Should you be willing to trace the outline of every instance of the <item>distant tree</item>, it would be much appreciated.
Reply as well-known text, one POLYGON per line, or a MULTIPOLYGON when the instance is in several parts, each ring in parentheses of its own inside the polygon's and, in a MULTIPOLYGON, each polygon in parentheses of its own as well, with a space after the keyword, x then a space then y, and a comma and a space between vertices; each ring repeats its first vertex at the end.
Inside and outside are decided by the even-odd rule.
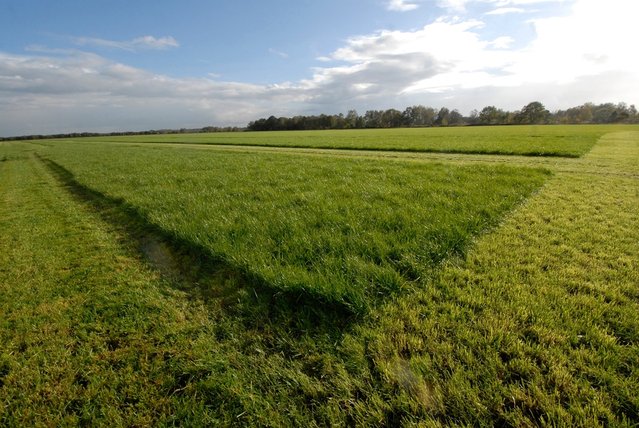
POLYGON ((612 117, 612 123, 623 122, 629 122, 630 117, 632 116, 633 111, 625 102, 621 102, 616 105, 616 109, 612 117))
POLYGON ((503 112, 499 110, 494 106, 487 106, 483 108, 479 114, 479 123, 483 125, 494 125, 499 123, 503 112))
POLYGON ((395 109, 389 109, 384 111, 382 115, 381 122, 381 126, 385 128, 389 128, 400 127, 403 121, 402 113, 395 109))
POLYGON ((427 107, 419 106, 421 107, 419 111, 420 125, 425 126, 433 126, 436 115, 435 109, 431 107, 427 107))
POLYGON ((468 118, 467 119, 468 124, 473 125, 475 125, 479 123, 479 112, 477 109, 473 109, 470 113, 468 118))
POLYGON ((434 123, 439 126, 449 126, 450 111, 447 107, 442 107, 437 114, 434 123))
POLYGON ((364 115, 364 128, 380 128, 382 123, 382 119, 383 111, 379 110, 368 110, 364 115))
POLYGON ((272 115, 266 120, 265 126, 267 130, 276 130, 278 125, 278 121, 276 117, 272 115))
POLYGON ((639 123, 639 114, 634 104, 631 104, 629 108, 630 117, 629 118, 629 123, 639 123))
POLYGON ((450 111, 448 119, 448 124, 452 126, 456 125, 460 125, 464 124, 464 119, 463 115, 457 110, 455 109, 451 111, 450 111))
POLYGON ((352 109, 353 110, 349 110, 345 118, 345 126, 348 128, 353 128, 351 129, 359 128, 359 116, 356 110, 352 109))
POLYGON ((578 107, 577 106, 578 112, 577 119, 575 123, 588 123, 592 121, 593 117, 593 107, 595 106, 591 103, 587 103, 583 105, 578 107))
MULTIPOLYGON (((586 104, 576 107, 570 108, 565 112, 563 120, 560 122, 567 123, 587 123, 591 122, 593 117, 592 110, 592 104, 586 104)), ((555 116, 559 116, 562 112, 558 112, 555 116)))
POLYGON ((421 105, 414 105, 416 106, 407 107, 403 113, 403 123, 407 126, 432 126, 436 115, 436 113, 434 109, 430 107, 426 107, 421 105))
POLYGON ((520 112, 516 114, 515 119, 517 123, 526 124, 538 124, 547 123, 550 113, 544 106, 541 102, 535 101, 525 105, 520 112))
MULTIPOLYGON (((560 123, 639 123, 639 114, 635 106, 624 103, 606 103, 597 105, 589 103, 563 110, 558 110, 551 114, 539 101, 528 103, 521 111, 512 112, 499 109, 494 106, 486 106, 480 112, 473 110, 468 118, 464 118, 458 110, 450 110, 443 106, 438 112, 430 107, 416 105, 408 107, 402 112, 395 109, 379 110, 368 110, 362 117, 354 110, 349 110, 346 115, 342 114, 284 117, 271 116, 250 122, 246 129, 254 131, 279 130, 343 129, 364 128, 391 128, 403 126, 451 126, 469 124, 491 125, 520 123, 525 124, 560 123)), ((243 130, 239 128, 230 128, 206 127, 199 129, 159 130, 145 131, 140 133, 210 132, 228 130, 243 130)), ((24 136, 18 138, 25 139, 44 138, 44 136, 24 136)), ((110 135, 123 135, 136 133, 113 133, 110 135)), ((78 136, 81 134, 65 134, 60 136, 78 136)))

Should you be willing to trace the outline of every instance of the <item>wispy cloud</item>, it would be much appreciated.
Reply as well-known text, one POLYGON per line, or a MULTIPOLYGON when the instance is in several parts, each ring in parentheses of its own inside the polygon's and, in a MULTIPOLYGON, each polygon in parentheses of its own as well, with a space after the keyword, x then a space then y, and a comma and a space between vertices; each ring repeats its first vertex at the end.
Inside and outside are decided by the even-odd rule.
POLYGON ((130 51, 149 50, 163 50, 165 49, 179 47, 179 44, 176 39, 171 36, 166 36, 157 38, 153 36, 147 35, 144 36, 125 41, 118 41, 98 38, 86 37, 72 37, 71 39, 74 44, 78 46, 90 46, 130 51))
POLYGON ((544 3, 560 3, 569 2, 575 0, 437 0, 437 4, 439 7, 455 13, 466 13, 470 5, 491 5, 495 9, 485 14, 490 15, 504 14, 511 13, 521 13, 530 11, 524 8, 528 6, 540 5, 544 3))
POLYGON ((284 52, 273 48, 269 48, 268 51, 268 52, 272 54, 280 57, 284 59, 288 59, 290 55, 284 52))
POLYGON ((490 42, 489 45, 496 49, 506 49, 510 47, 515 41, 512 37, 508 36, 501 36, 490 42))
POLYGON ((501 15, 517 13, 525 13, 526 9, 515 7, 502 7, 490 11, 485 14, 488 15, 501 15))
MULTIPOLYGON (((570 1, 572 0, 486 0, 490 3, 494 3, 497 7, 516 6, 532 5, 536 5, 544 3, 561 3, 570 1)), ((482 1, 487 1, 485 0, 479 0, 482 1)))
POLYGON ((418 9, 419 5, 409 1, 410 0, 390 0, 387 5, 387 9, 393 11, 404 12, 413 10, 418 9))
POLYGON ((261 85, 229 81, 219 81, 215 75, 204 78, 176 78, 151 72, 114 61, 92 53, 76 51, 67 54, 43 55, 19 55, 0 53, 0 135, 10 135, 80 131, 101 131, 193 127, 214 124, 245 125, 248 121, 267 113, 286 114, 292 109, 300 109, 299 103, 305 99, 300 88, 285 84, 275 85, 261 85))
POLYGON ((454 12, 466 12, 466 5, 473 0, 438 0, 438 6, 441 8, 453 11, 454 12))

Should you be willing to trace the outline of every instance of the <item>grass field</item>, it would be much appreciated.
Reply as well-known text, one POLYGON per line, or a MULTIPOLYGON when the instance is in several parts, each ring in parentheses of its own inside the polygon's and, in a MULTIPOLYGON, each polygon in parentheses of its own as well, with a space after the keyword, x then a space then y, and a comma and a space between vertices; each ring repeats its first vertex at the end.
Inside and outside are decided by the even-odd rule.
POLYGON ((416 128, 315 131, 248 132, 192 134, 150 135, 114 137, 92 137, 81 140, 97 142, 135 142, 203 144, 338 149, 457 153, 501 154, 510 155, 578 157, 589 151, 597 140, 605 133, 627 129, 633 129, 632 125, 613 125, 609 126, 595 125, 527 126, 491 127, 416 128))
POLYGON ((547 424, 587 426, 634 425, 639 421, 639 287, 639 132, 602 129, 594 148, 581 158, 377 153, 327 151, 228 149, 224 147, 53 142, 0 144, 0 424, 10 426, 39 425, 319 425, 534 426, 547 424))
POLYGON ((168 239, 194 245, 252 280, 285 292, 314 297, 319 301, 342 304, 355 312, 363 311, 375 297, 405 288, 406 282, 416 280, 450 255, 461 254, 473 235, 495 224, 500 216, 541 184, 546 177, 542 171, 497 166, 389 163, 375 160, 331 159, 295 155, 199 151, 186 148, 175 149, 135 148, 113 146, 99 147, 86 145, 58 146, 43 152, 47 157, 75 175, 72 179, 112 200, 124 200, 145 221, 162 230, 168 239))

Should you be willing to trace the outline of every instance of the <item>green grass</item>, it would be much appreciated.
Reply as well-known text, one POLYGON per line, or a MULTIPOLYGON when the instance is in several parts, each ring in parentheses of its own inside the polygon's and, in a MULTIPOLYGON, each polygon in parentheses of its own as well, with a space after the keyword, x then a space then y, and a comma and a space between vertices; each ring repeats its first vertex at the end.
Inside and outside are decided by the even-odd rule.
MULTIPOLYGON (((605 135, 588 154, 579 159, 446 155, 415 156, 359 160, 332 155, 229 153, 210 146, 200 150, 121 147, 125 160, 112 145, 43 147, 22 143, 0 143, 0 426, 112 425, 335 426, 354 425, 429 426, 633 426, 639 422, 639 290, 639 132, 622 132, 605 135), (371 182, 353 193, 380 183, 395 188, 449 171, 459 185, 478 186, 481 177, 545 180, 543 187, 509 212, 499 210, 487 232, 471 234, 460 251, 452 251, 419 279, 407 280, 401 290, 373 300, 373 309, 355 318, 331 309, 330 301, 312 302, 259 284, 227 261, 214 258, 210 247, 181 239, 166 225, 179 224, 151 212, 190 210, 215 181, 208 182, 183 203, 163 208, 167 191, 179 186, 164 162, 191 166, 184 190, 207 177, 234 175, 223 183, 228 192, 243 188, 242 178, 258 176, 252 194, 285 178, 316 179, 313 168, 365 177, 371 182), (135 177, 149 170, 166 175, 150 184, 135 177), (375 181, 374 167, 406 182, 375 181), (153 196, 124 197, 124 189, 135 187, 153 196), (537 165, 554 171, 550 177, 528 169, 537 165), (36 153, 69 169, 38 159, 36 153), (134 153, 145 154, 141 164, 134 153), (505 162, 511 168, 493 168, 505 162)), ((279 216, 257 217, 264 223, 279 221, 279 216)), ((319 186, 311 194, 333 195, 319 186)), ((447 189, 445 179, 433 187, 447 189)), ((326 183, 339 182, 337 174, 326 183)))
POLYGON ((6 160, 0 163, 0 226, 2 233, 0 244, 0 425, 5 426, 147 426, 179 411, 172 396, 182 372, 177 362, 193 345, 199 332, 193 328, 209 320, 209 312, 191 302, 187 295, 169 287, 138 257, 136 247, 122 241, 119 232, 97 218, 86 206, 78 203, 30 153, 17 146, 0 145, 6 160))
POLYGON ((193 134, 146 135, 136 136, 83 138, 78 140, 101 142, 134 142, 210 144, 219 145, 237 145, 308 148, 411 151, 416 152, 467 153, 542 156, 578 157, 588 152, 597 140, 604 134, 615 130, 636 129, 634 125, 565 125, 529 126, 506 126, 396 129, 383 129, 311 131, 256 132, 193 134))
POLYGON ((421 417, 442 422, 481 425, 534 426, 546 424, 572 426, 635 426, 639 420, 639 288, 639 143, 639 133, 618 133, 605 136, 574 170, 558 171, 551 181, 523 207, 517 210, 498 230, 479 240, 475 249, 462 259, 448 261, 429 287, 389 303, 368 331, 369 355, 398 394, 413 404, 403 407, 401 417, 411 421, 421 417), (406 383, 404 370, 408 370, 413 381, 406 383))
POLYGON ((72 173, 78 183, 112 199, 122 200, 171 239, 197 246, 257 283, 285 292, 331 304, 339 304, 356 313, 364 311, 374 299, 405 288, 407 282, 417 280, 450 255, 461 254, 474 235, 497 223, 500 216, 541 184, 547 176, 543 171, 499 166, 461 166, 437 164, 408 164, 371 160, 333 159, 281 154, 256 154, 179 149, 57 144, 44 155, 72 173))

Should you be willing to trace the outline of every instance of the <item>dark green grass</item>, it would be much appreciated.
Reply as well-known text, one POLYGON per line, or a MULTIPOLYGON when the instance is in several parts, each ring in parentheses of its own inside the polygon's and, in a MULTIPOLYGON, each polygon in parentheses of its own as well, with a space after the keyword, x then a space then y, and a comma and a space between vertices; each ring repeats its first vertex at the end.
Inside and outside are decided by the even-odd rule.
POLYGON ((259 284, 331 304, 341 305, 356 313, 362 312, 376 299, 405 288, 411 282, 425 276, 445 258, 462 253, 476 234, 496 224, 501 215, 541 185, 548 175, 540 170, 482 166, 460 166, 437 164, 407 164, 374 160, 328 159, 296 155, 205 152, 183 148, 137 148, 133 147, 57 144, 44 155, 67 170, 77 182, 110 198, 121 199, 150 223, 177 240, 198 246, 259 284))
POLYGON ((424 152, 463 153, 546 156, 579 157, 586 153, 603 134, 622 129, 637 129, 631 125, 529 125, 525 126, 456 127, 446 128, 388 129, 309 131, 255 132, 195 134, 146 135, 115 137, 98 137, 79 139, 90 141, 128 142, 183 143, 311 148, 381 150, 424 152))

